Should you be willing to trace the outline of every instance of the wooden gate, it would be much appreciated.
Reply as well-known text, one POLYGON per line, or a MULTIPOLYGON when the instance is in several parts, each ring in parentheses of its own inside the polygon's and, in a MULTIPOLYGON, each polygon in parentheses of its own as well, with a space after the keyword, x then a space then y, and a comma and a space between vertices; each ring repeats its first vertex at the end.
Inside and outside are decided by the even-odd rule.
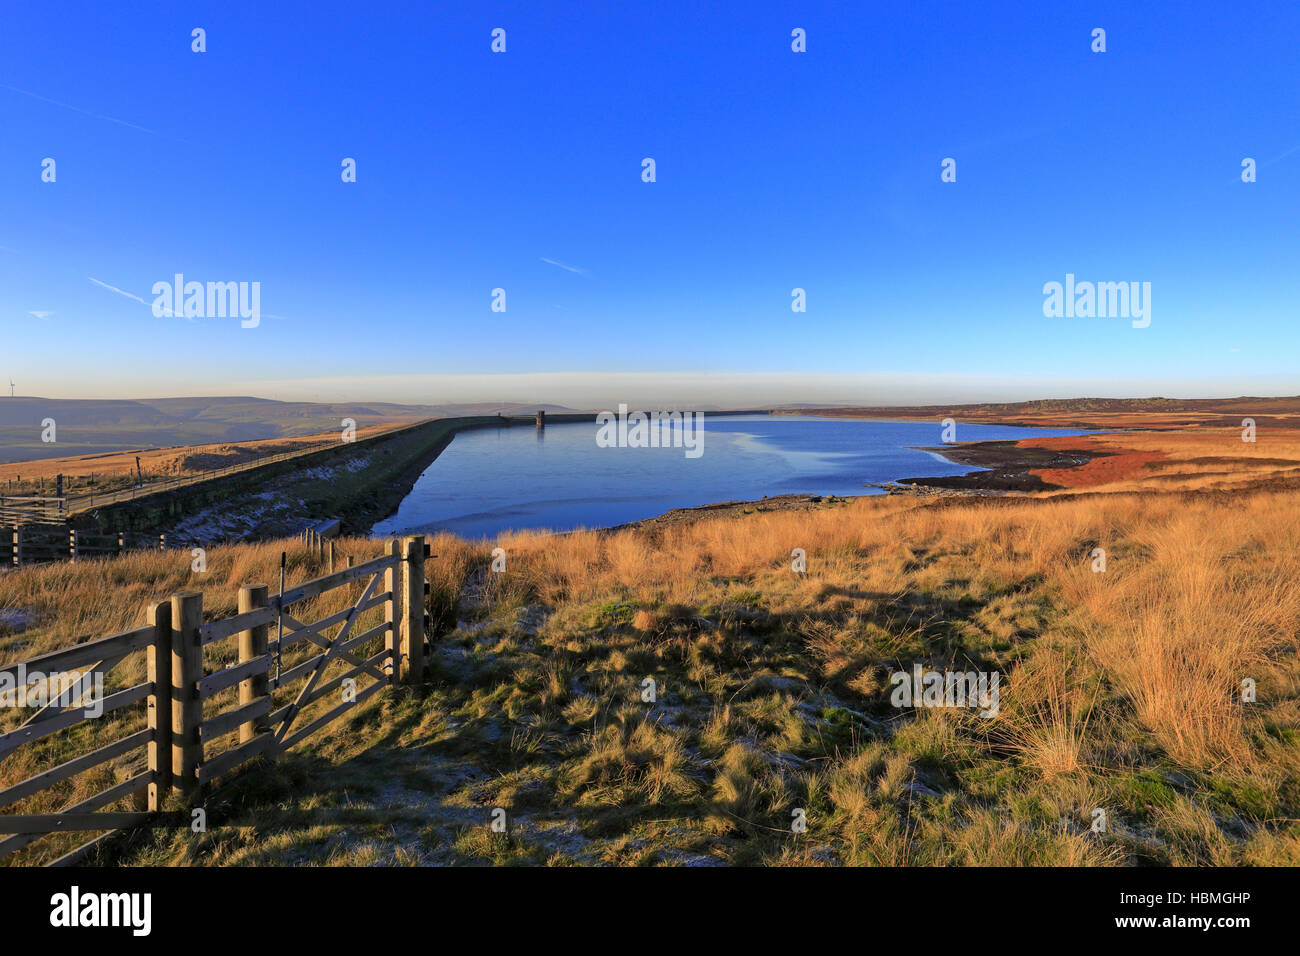
MULTIPOLYGON (((22 803, 25 809, 41 810, 74 787, 73 778, 92 770, 125 778, 56 812, 0 813, 0 857, 24 848, 45 835, 67 831, 106 831, 164 820, 167 807, 194 805, 210 784, 256 756, 281 754, 387 687, 423 679, 426 628, 424 562, 428 550, 421 535, 389 543, 383 556, 270 595, 265 584, 241 587, 237 615, 204 623, 202 593, 182 592, 148 609, 149 626, 0 668, 12 686, 31 673, 49 674, 80 669, 73 689, 101 682, 123 661, 142 651, 146 656, 147 679, 102 697, 102 720, 63 703, 42 707, 18 726, 0 735, 0 762, 64 729, 95 745, 90 752, 39 771, 0 791, 0 809, 22 803), (345 606, 306 624, 303 606, 325 599, 345 606), (129 797, 134 804, 129 811, 107 809, 129 797), (144 712, 131 714, 129 706, 143 702, 144 712), (237 652, 227 643, 238 636, 237 652)), ((55 863, 75 863, 104 836, 57 857, 55 863)))

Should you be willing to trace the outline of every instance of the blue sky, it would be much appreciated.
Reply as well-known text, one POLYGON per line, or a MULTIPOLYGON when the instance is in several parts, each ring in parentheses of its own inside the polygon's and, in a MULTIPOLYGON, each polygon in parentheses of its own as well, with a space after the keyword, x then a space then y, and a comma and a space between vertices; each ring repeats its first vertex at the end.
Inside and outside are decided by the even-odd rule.
POLYGON ((608 407, 618 402, 937 401, 1079 395, 1297 394, 1300 305, 1300 91, 1295 56, 1300 7, 1280 4, 1246 15, 1232 3, 1057 3, 737 4, 729 13, 694 3, 535 3, 407 6, 378 14, 364 4, 11 5, 0 41, 0 373, 16 379, 19 393, 66 397, 242 394, 323 400, 543 400, 608 407), (178 271, 193 281, 260 281, 262 323, 252 330, 231 319, 154 317, 150 292, 178 271), (1044 318, 1042 286, 1069 273, 1082 280, 1151 282, 1151 325, 1142 330, 1119 318, 1044 318), (790 312, 792 287, 807 290, 807 313, 790 312), (1242 158, 1258 161, 1258 182, 1240 182, 1242 158), (342 158, 357 159, 357 183, 341 182, 342 158), (944 157, 957 160, 957 183, 939 181, 944 157), (207 53, 191 52, 192 28, 207 30, 207 53), (490 52, 494 27, 507 30, 507 53, 490 52), (791 52, 793 28, 806 29, 808 52, 791 52), (642 158, 656 160, 657 182, 641 182, 642 158), (489 310, 495 287, 506 288, 507 312, 489 310), (1106 29, 1107 52, 1091 52, 1093 28, 1106 29), (56 159, 57 182, 41 182, 43 158, 56 159))

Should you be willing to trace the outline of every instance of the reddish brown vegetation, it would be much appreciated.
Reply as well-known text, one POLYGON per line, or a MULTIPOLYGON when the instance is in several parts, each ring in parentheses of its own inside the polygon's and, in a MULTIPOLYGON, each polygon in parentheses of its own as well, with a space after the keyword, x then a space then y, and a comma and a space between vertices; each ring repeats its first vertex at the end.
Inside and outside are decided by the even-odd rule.
POLYGON ((1040 469, 1030 472, 1047 484, 1065 488, 1081 488, 1098 486, 1129 478, 1136 478, 1150 464, 1168 460, 1168 455, 1159 451, 1144 452, 1126 448, 1109 447, 1087 437, 1071 436, 1067 437, 1028 439, 1017 443, 1017 447, 1030 447, 1063 450, 1079 449, 1096 452, 1096 456, 1083 465, 1067 468, 1040 469))

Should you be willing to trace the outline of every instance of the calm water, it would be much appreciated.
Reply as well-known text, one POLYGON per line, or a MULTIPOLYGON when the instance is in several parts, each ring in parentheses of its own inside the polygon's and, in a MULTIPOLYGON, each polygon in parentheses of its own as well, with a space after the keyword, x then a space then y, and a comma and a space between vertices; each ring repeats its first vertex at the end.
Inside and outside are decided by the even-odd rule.
MULTIPOLYGON (((674 508, 792 493, 859 495, 881 492, 862 486, 910 477, 959 475, 974 469, 907 446, 942 444, 938 423, 886 422, 788 416, 736 416, 705 419, 702 456, 688 460, 682 448, 601 448, 595 444, 595 423, 549 424, 541 434, 525 426, 464 432, 426 469, 395 515, 373 527, 375 536, 449 530, 465 537, 491 537, 509 529, 568 529, 606 527, 658 515, 674 508)), ((997 440, 1087 433, 1076 430, 958 424, 957 441, 997 440)))

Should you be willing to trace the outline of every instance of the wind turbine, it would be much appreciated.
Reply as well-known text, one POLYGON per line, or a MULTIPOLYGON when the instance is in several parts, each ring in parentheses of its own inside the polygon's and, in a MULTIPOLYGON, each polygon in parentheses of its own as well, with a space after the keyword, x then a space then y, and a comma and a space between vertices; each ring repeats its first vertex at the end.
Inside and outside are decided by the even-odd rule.
POLYGON ((14 391, 15 383, 14 383, 11 378, 10 384, 11 392, 11 398, 14 397, 14 391))

